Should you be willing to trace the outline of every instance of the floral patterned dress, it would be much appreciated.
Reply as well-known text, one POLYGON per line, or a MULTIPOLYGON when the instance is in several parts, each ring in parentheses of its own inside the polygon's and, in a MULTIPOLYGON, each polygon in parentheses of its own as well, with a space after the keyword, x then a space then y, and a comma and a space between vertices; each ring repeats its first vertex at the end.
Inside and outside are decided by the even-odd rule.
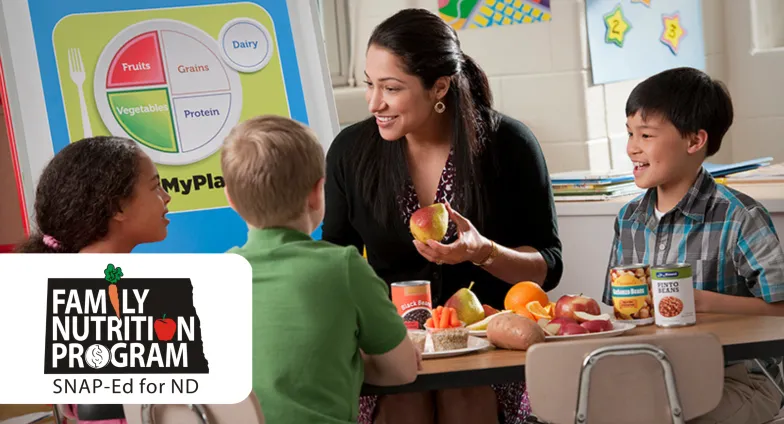
MULTIPOLYGON (((523 424, 531 412, 527 393, 524 383, 512 383, 492 386, 498 400, 498 410, 504 418, 503 424, 523 424)), ((437 189, 435 203, 453 202, 455 189, 454 185, 456 171, 453 160, 453 151, 450 152, 437 189)), ((398 197, 398 203, 404 223, 408 223, 412 214, 421 207, 413 184, 409 179, 405 195, 398 197)), ((358 424, 373 424, 378 396, 361 396, 358 424)), ((450 220, 445 238, 445 243, 453 242, 457 237, 457 230, 455 224, 450 220)))

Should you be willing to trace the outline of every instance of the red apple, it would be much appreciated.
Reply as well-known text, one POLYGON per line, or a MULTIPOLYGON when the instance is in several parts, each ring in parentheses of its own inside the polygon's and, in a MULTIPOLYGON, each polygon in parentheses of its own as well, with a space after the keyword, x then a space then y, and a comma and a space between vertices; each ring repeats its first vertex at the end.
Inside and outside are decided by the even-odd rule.
POLYGON ((491 316, 499 312, 500 311, 496 309, 491 306, 487 305, 488 304, 483 304, 482 306, 485 313, 485 317, 491 316))
POLYGON ((161 341, 168 341, 172 339, 176 331, 176 323, 172 318, 167 318, 165 313, 161 319, 157 319, 154 323, 154 330, 158 339, 161 341))
POLYGON ((549 324, 557 324, 561 325, 570 324, 578 324, 575 320, 570 317, 558 317, 551 320, 550 320, 549 324))
POLYGON ((552 320, 548 320, 543 318, 537 321, 539 325, 548 335, 553 336, 559 335, 562 327, 569 324, 578 325, 573 319, 565 317, 560 317, 552 320))
POLYGON ((556 303, 555 308, 554 315, 556 318, 561 317, 567 317, 572 319, 579 323, 584 321, 574 315, 575 312, 585 312, 592 315, 599 315, 601 312, 599 305, 594 299, 581 295, 565 295, 560 297, 556 303))
POLYGON ((561 324, 558 334, 560 336, 565 335, 587 334, 589 331, 580 325, 575 323, 567 323, 562 325, 561 324))
POLYGON ((580 325, 592 333, 612 330, 613 328, 610 315, 606 314, 597 315, 593 315, 583 312, 578 311, 573 314, 582 321, 580 325))
POLYGON ((421 208, 414 212, 411 216, 409 223, 410 230, 415 239, 423 243, 429 240, 441 241, 446 234, 449 221, 447 209, 443 203, 436 203, 429 206, 421 208))
POLYGON ((611 321, 607 320, 594 320, 590 321, 586 321, 581 324, 580 325, 591 333, 595 333, 612 330, 613 328, 611 321))

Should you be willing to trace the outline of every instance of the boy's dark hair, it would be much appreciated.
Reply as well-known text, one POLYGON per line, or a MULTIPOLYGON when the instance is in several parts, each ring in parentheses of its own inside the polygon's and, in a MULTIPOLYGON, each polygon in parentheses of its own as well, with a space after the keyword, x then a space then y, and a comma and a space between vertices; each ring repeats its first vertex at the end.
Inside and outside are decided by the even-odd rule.
POLYGON ((643 119, 650 115, 657 114, 671 122, 683 137, 696 133, 702 129, 708 133, 706 157, 711 156, 719 150, 724 136, 733 122, 734 114, 731 97, 725 85, 720 81, 713 79, 705 73, 697 69, 686 67, 682 67, 664 71, 649 78, 637 85, 628 98, 626 105, 626 116, 628 117, 640 112, 643 119))
POLYGON ((77 253, 85 247, 101 239, 107 235, 111 218, 122 209, 120 202, 131 197, 139 174, 140 148, 135 142, 123 138, 99 136, 77 141, 65 147, 52 158, 42 173, 37 185, 34 209, 37 232, 33 233, 26 242, 17 247, 16 251, 20 253, 77 253), (45 243, 45 235, 55 239, 57 243, 45 243))

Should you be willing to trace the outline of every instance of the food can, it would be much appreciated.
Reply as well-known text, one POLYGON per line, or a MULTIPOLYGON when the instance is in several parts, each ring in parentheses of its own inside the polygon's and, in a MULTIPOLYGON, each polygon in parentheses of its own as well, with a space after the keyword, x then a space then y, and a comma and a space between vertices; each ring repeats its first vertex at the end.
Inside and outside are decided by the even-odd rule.
POLYGON ((427 319, 432 317, 432 302, 431 297, 430 282, 426 280, 417 280, 415 281, 408 281, 396 282, 391 284, 391 293, 392 301, 397 308, 398 312, 403 319, 404 323, 408 329, 425 329, 425 323, 427 319))
POLYGON ((691 265, 683 263, 659 265, 651 268, 653 291, 653 297, 655 308, 655 322, 658 327, 674 327, 694 325, 696 321, 695 301, 691 265))
POLYGON ((613 305, 615 319, 621 321, 632 323, 640 326, 654 324, 653 301, 651 289, 650 267, 644 264, 634 264, 612 268, 610 273, 613 305))

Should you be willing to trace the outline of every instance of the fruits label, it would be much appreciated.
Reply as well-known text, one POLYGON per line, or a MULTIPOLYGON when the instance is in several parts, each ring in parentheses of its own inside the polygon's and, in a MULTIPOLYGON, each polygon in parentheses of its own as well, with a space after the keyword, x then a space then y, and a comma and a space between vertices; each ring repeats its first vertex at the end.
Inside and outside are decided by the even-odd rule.
POLYGON ((425 323, 432 315, 432 304, 430 286, 430 281, 420 280, 422 281, 406 281, 393 283, 391 289, 392 301, 395 305, 405 324, 408 329, 425 329, 425 323))
POLYGON ((639 325, 647 325, 655 322, 652 310, 653 302, 651 291, 650 267, 643 264, 632 265, 613 268, 611 272, 611 286, 615 320, 626 321, 639 325))
POLYGON ((692 325, 696 323, 696 315, 694 299, 694 292, 691 266, 687 264, 675 264, 655 267, 651 268, 654 306, 655 304, 655 322, 657 326, 666 327, 671 327, 692 325))

